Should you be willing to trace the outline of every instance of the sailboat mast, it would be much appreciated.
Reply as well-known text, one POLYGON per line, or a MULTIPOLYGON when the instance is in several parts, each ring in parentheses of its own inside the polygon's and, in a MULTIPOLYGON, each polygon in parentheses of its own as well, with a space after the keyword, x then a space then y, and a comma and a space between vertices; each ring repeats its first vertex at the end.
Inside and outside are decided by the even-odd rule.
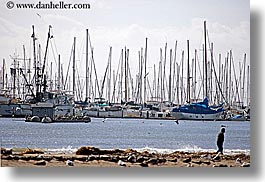
POLYGON ((2 85, 3 85, 2 89, 6 88, 5 87, 5 59, 3 59, 2 70, 2 85))
POLYGON ((189 58, 189 40, 187 40, 187 103, 190 103, 190 73, 189 58))
POLYGON ((144 69, 145 72, 144 79, 144 104, 146 101, 146 86, 147 72, 147 40, 148 40, 146 37, 145 48, 145 57, 144 62, 145 60, 144 64, 145 68, 144 66, 145 71, 144 69))
POLYGON ((172 49, 170 49, 170 57, 169 70, 170 68, 169 73, 169 88, 168 97, 168 101, 171 102, 172 100, 171 96, 172 98, 172 87, 171 89, 172 86, 171 84, 172 82, 171 78, 172 74, 171 76, 172 72, 171 74, 172 70, 172 49))
POLYGON ((183 79, 184 75, 184 51, 182 51, 181 67, 182 70, 181 71, 181 104, 183 104, 184 90, 184 77, 183 79))
POLYGON ((125 102, 127 102, 128 97, 127 93, 128 95, 127 81, 128 83, 127 79, 128 77, 127 72, 128 74, 127 69, 127 49, 125 46, 124 53, 124 73, 125 77, 124 75, 125 84, 124 82, 125 86, 125 102))
POLYGON ((86 87, 86 92, 85 97, 87 100, 88 96, 88 73, 89 75, 88 68, 88 29, 86 29, 86 69, 85 67, 86 75, 86 83, 85 81, 86 87))
POLYGON ((75 55, 76 41, 76 37, 74 37, 73 53, 73 67, 72 65, 73 71, 73 85, 72 89, 74 96, 75 94, 75 55))
POLYGON ((34 29, 34 25, 32 25, 33 32, 31 38, 32 36, 33 42, 33 60, 34 64, 33 62, 34 66, 34 76, 36 88, 36 96, 38 96, 39 89, 37 84, 38 80, 37 75, 37 69, 36 54, 36 46, 35 41, 36 41, 34 29))
POLYGON ((246 59, 246 54, 244 54, 244 61, 243 65, 244 63, 243 68, 243 79, 242 92, 242 107, 244 103, 244 102, 245 88, 244 90, 245 86, 245 73, 246 59))
POLYGON ((60 53, 58 56, 58 78, 57 89, 60 90, 60 86, 61 76, 60 78, 61 74, 61 68, 60 57, 60 53))
POLYGON ((208 97, 208 92, 207 88, 208 90, 207 81, 208 77, 207 76, 207 42, 206 38, 207 40, 206 33, 207 35, 206 30, 206 21, 204 21, 204 60, 205 58, 204 62, 205 60, 204 66, 205 64, 205 96, 208 97))

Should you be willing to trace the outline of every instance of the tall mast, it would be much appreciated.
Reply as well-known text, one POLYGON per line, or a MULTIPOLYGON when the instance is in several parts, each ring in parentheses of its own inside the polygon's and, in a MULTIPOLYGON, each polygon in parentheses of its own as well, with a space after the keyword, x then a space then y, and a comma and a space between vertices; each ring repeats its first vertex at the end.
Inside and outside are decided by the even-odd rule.
MULTIPOLYGON (((219 79, 218 77, 220 85, 222 83, 221 78, 221 71, 222 73, 221 68, 221 54, 219 54, 219 79)), ((221 99, 220 101, 221 98, 219 93, 218 96, 218 103, 220 103, 221 99)), ((222 84, 221 87, 222 89, 222 84)), ((218 93, 218 92, 217 91, 217 93, 218 93)))
POLYGON ((85 67, 86 75, 86 84, 85 82, 86 86, 86 92, 85 97, 87 100, 88 96, 88 73, 89 75, 88 70, 88 29, 86 29, 86 69, 85 67))
POLYGON ((144 104, 146 101, 146 86, 147 72, 146 68, 147 66, 147 39, 146 37, 145 50, 145 57, 144 62, 145 60, 144 64, 145 62, 144 67, 145 65, 144 70, 145 68, 144 72, 145 70, 144 81, 144 104))
POLYGON ((14 71, 11 71, 11 73, 13 77, 13 87, 12 92, 13 90, 13 96, 12 94, 13 98, 15 98, 16 84, 15 86, 16 82, 16 61, 14 58, 14 68, 12 70, 14 71))
POLYGON ((160 48, 160 77, 159 75, 160 79, 160 91, 161 103, 163 100, 163 94, 164 93, 163 90, 164 92, 163 88, 164 90, 163 85, 163 70, 162 63, 163 65, 162 61, 163 63, 162 58, 162 48, 160 48))
POLYGON ((53 83, 52 79, 53 75, 52 68, 53 68, 52 63, 51 61, 50 66, 51 66, 50 71, 50 90, 54 89, 53 88, 53 83))
POLYGON ((171 95, 172 97, 172 91, 171 93, 172 90, 171 85, 172 87, 171 82, 172 82, 171 77, 172 67, 171 69, 172 65, 172 49, 170 49, 170 58, 169 69, 170 67, 169 76, 169 88, 168 97, 168 101, 171 102, 172 100, 171 95))
POLYGON ((176 91, 177 87, 175 86, 176 80, 175 82, 176 76, 176 59, 177 45, 177 39, 175 42, 174 56, 173 67, 173 73, 172 88, 174 89, 173 94, 173 99, 171 100, 175 100, 176 96, 176 91))
POLYGON ((250 67, 248 64, 247 71, 247 105, 249 105, 249 95, 250 81, 250 67))
POLYGON ((205 96, 208 97, 208 92, 207 88, 208 90, 207 81, 208 77, 207 76, 207 42, 206 38, 207 40, 206 36, 207 32, 206 34, 206 21, 204 21, 204 54, 205 64, 204 62, 205 68, 205 96))
POLYGON ((126 46, 124 50, 125 50, 124 54, 125 52, 124 59, 124 71, 125 75, 124 76, 125 80, 124 78, 125 82, 125 102, 127 102, 128 97, 127 93, 128 94, 127 82, 129 81, 127 81, 128 77, 127 72, 128 74, 127 69, 128 69, 127 66, 127 51, 126 46))
POLYGON ((122 48, 121 59, 121 69, 120 84, 120 92, 121 98, 120 96, 121 102, 122 104, 123 100, 123 92, 122 88, 123 74, 123 50, 122 48))
POLYGON ((74 37, 74 41, 73 52, 73 93, 75 96, 75 53, 76 41, 76 37, 74 37))
POLYGON ((60 53, 58 56, 58 78, 57 89, 60 90, 61 76, 61 68, 60 57, 60 53))
POLYGON ((230 50, 230 61, 229 65, 230 63, 229 70, 229 92, 228 90, 229 98, 228 96, 229 100, 228 101, 230 105, 232 104, 232 100, 231 93, 232 95, 231 91, 232 85, 231 87, 232 79, 232 50, 230 50))
POLYGON ((5 59, 3 59, 2 72, 2 80, 3 78, 2 83, 3 86, 2 89, 6 88, 5 87, 5 59))
POLYGON ((181 104, 183 104, 184 90, 184 77, 183 79, 184 73, 184 51, 182 51, 182 55, 181 66, 182 71, 181 69, 181 104))
POLYGON ((244 98, 245 92, 244 94, 245 90, 244 87, 245 89, 245 73, 246 59, 246 54, 244 54, 244 61, 243 65, 244 63, 243 68, 243 79, 242 92, 242 107, 244 103, 244 98))
POLYGON ((196 90, 197 78, 196 77, 197 71, 196 67, 197 68, 196 64, 197 62, 197 51, 195 48, 195 52, 194 65, 195 66, 194 69, 195 69, 194 72, 194 99, 196 99, 197 101, 196 94, 196 90))
POLYGON ((190 68, 189 63, 189 40, 187 40, 187 103, 190 103, 190 69, 189 66, 190 68))
MULTIPOLYGON (((50 38, 52 38, 50 34, 51 26, 50 24, 49 26, 48 34, 47 41, 45 51, 43 63, 41 75, 40 78, 41 76, 41 84, 42 84, 44 77, 44 72, 46 63, 47 55, 48 47, 50 38)), ((39 59, 41 60, 41 56, 39 59)))
POLYGON ((38 94, 37 94, 39 91, 38 85, 37 82, 38 84, 37 71, 36 52, 36 45, 35 43, 36 39, 34 29, 34 25, 32 25, 33 32, 31 38, 32 36, 33 42, 33 56, 34 72, 34 76, 36 88, 36 95, 38 98, 38 94))
POLYGON ((165 94, 166 88, 165 90, 166 77, 166 73, 165 75, 166 69, 166 59, 167 47, 167 43, 166 41, 165 48, 164 60, 163 73, 163 78, 162 82, 163 86, 163 97, 161 98, 165 99, 165 94))
POLYGON ((109 71, 108 86, 108 100, 110 104, 111 100, 110 98, 112 97, 110 96, 111 90, 111 77, 112 73, 111 70, 111 66, 112 52, 112 47, 110 47, 110 51, 109 64, 109 71))
MULTIPOLYGON (((24 63, 24 69, 26 73, 26 58, 25 47, 23 44, 23 63, 24 61, 23 65, 24 63)), ((25 85, 25 80, 24 78, 23 85, 23 95, 22 93, 23 97, 23 101, 25 96, 25 91, 26 83, 25 85)))

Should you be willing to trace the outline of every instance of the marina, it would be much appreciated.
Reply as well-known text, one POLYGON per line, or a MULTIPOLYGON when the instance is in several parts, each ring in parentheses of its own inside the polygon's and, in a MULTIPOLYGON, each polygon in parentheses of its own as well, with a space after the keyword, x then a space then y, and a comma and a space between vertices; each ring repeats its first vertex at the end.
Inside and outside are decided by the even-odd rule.
POLYGON ((0 107, 0 117, 24 117, 28 121, 35 116, 40 118, 35 121, 41 121, 43 117, 48 118, 52 121, 70 121, 72 117, 88 121, 87 117, 110 118, 131 118, 191 120, 231 120, 235 121, 250 120, 249 65, 246 64, 248 55, 244 54, 242 62, 239 62, 240 68, 239 75, 237 75, 232 50, 228 51, 226 56, 222 59, 221 53, 218 60, 214 60, 213 44, 208 38, 206 21, 203 22, 204 40, 202 45, 203 60, 199 56, 196 48, 191 59, 190 41, 187 39, 187 50, 182 50, 181 58, 177 58, 177 47, 178 43, 176 39, 174 49, 170 49, 168 54, 167 41, 163 51, 160 47, 160 58, 158 70, 153 67, 153 77, 148 76, 151 70, 147 70, 148 38, 145 39, 145 47, 139 50, 139 71, 133 76, 129 61, 129 48, 121 49, 119 64, 117 70, 112 70, 112 46, 109 50, 109 54, 104 76, 99 82, 93 54, 93 47, 88 29, 86 29, 86 54, 85 80, 79 80, 80 76, 76 71, 76 36, 73 44, 66 74, 64 73, 59 54, 56 60, 49 60, 47 55, 53 37, 51 24, 49 27, 47 41, 45 47, 44 56, 41 56, 41 45, 36 45, 36 32, 33 24, 32 31, 33 58, 26 58, 25 48, 23 44, 23 59, 14 55, 9 74, 5 59, 3 61, 0 80, 1 84, 0 107), (55 61, 57 68, 56 75, 53 75, 53 61, 55 61), (72 64, 72 71, 68 70, 72 64))
MULTIPOLYGON (((203 3, 192 0, 188 1, 102 1, 80 2, 64 2, 70 6, 61 6, 56 2, 46 2, 17 2, 9 1, 4 4, 0 20, 1 44, 0 81, 0 121, 1 167, 206 167, 249 167, 254 164, 250 161, 251 145, 251 124, 257 121, 251 121, 250 72, 250 32, 249 1, 243 0, 239 3, 213 0, 203 3)), ((38 174, 29 173, 33 176, 38 174)))

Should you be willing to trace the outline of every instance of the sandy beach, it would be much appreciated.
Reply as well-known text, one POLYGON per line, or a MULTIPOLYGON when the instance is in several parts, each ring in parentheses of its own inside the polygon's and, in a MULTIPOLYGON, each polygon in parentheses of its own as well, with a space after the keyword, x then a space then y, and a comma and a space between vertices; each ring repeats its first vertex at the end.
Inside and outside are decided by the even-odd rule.
POLYGON ((49 153, 39 149, 9 149, 1 148, 1 167, 250 167, 250 155, 244 154, 221 154, 216 158, 216 153, 210 152, 176 152, 168 154, 150 153, 146 151, 138 152, 132 149, 120 150, 121 149, 103 150, 93 147, 81 147, 74 153, 69 154, 63 153, 49 153))

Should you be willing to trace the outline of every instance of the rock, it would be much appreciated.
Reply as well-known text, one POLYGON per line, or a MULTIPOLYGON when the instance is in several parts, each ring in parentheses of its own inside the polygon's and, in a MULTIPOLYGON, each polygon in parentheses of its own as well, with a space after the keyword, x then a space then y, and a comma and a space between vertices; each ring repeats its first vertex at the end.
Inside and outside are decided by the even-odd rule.
POLYGON ((219 167, 228 167, 228 165, 224 164, 220 164, 219 167))
POLYGON ((154 165, 158 164, 158 160, 154 158, 150 159, 146 162, 149 164, 149 163, 153 165, 154 165))
POLYGON ((37 162, 33 165, 46 165, 46 161, 42 160, 37 162))
POLYGON ((144 158, 143 156, 137 156, 136 161, 136 162, 141 163, 146 160, 144 158))
POLYGON ((28 149, 22 152, 22 154, 44 154, 44 151, 37 149, 32 149, 28 148, 28 149))
POLYGON ((74 166, 74 162, 70 160, 67 160, 66 163, 66 165, 70 166, 74 166))
POLYGON ((141 155, 145 156, 149 156, 150 155, 149 152, 145 151, 141 152, 141 155))
POLYGON ((187 165, 186 167, 195 167, 190 163, 188 164, 187 165))
POLYGON ((213 165, 213 167, 228 167, 228 165, 224 164, 221 164, 217 165, 213 165))
POLYGON ((124 153, 129 154, 130 153, 135 154, 139 153, 137 151, 130 148, 129 148, 125 150, 124 153))
POLYGON ((202 161, 192 161, 192 163, 198 164, 198 165, 202 164, 202 161))
POLYGON ((87 157, 87 161, 91 161, 96 160, 96 157, 92 155, 92 156, 87 157))
POLYGON ((205 155, 201 155, 200 158, 205 159, 211 159, 211 155, 209 154, 203 154, 205 155))
POLYGON ((148 163, 145 161, 144 161, 139 165, 142 167, 148 167, 148 163))
POLYGON ((100 153, 100 149, 95 147, 85 146, 80 148, 76 151, 76 155, 92 155, 90 154, 98 155, 100 153))
POLYGON ((48 161, 48 162, 52 160, 54 158, 51 156, 45 156, 44 155, 43 160, 48 161))
POLYGON ((118 163, 119 167, 120 166, 126 167, 126 163, 121 160, 119 160, 118 163))
POLYGON ((158 163, 164 163, 168 160, 164 158, 163 158, 159 158, 158 161, 158 163))
POLYGON ((127 160, 128 162, 135 163, 136 162, 136 158, 134 154, 133 154, 129 156, 127 160))
POLYGON ((15 155, 10 155, 5 159, 10 160, 19 160, 19 157, 15 155))
POLYGON ((239 158, 237 158, 235 162, 236 163, 241 163, 241 159, 239 158))
POLYGON ((55 159, 59 161, 64 161, 64 158, 61 156, 54 156, 55 159))
POLYGON ((191 161, 191 157, 188 158, 182 160, 184 161, 182 162, 186 163, 190 163, 191 161))
POLYGON ((207 165, 210 165, 212 163, 209 161, 200 161, 203 163, 207 165))
POLYGON ((169 162, 177 162, 179 160, 176 158, 172 158, 174 159, 168 159, 169 162))
POLYGON ((242 167, 250 167, 250 163, 248 163, 244 162, 241 166, 242 167))
POLYGON ((1 148, 0 151, 1 154, 6 155, 11 155, 12 153, 12 149, 8 149, 10 150, 3 148, 1 148))
POLYGON ((114 156, 111 156, 109 161, 112 162, 118 162, 119 161, 119 157, 117 156, 118 157, 114 156))
POLYGON ((110 160, 110 156, 106 155, 101 155, 100 158, 100 160, 109 161, 110 160))

